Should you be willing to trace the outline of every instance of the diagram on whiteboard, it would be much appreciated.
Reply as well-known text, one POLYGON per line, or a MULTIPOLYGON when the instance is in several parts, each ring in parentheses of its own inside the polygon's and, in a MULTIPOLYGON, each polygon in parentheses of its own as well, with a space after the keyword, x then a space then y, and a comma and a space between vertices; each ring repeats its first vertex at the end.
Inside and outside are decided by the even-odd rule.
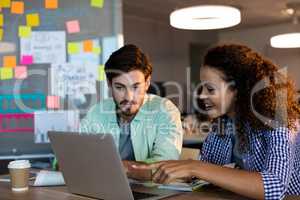
POLYGON ((79 63, 62 63, 64 64, 53 65, 51 68, 51 90, 52 94, 63 97, 66 95, 75 96, 81 94, 96 94, 96 83, 98 71, 98 66, 94 64, 86 63, 85 64, 79 63))

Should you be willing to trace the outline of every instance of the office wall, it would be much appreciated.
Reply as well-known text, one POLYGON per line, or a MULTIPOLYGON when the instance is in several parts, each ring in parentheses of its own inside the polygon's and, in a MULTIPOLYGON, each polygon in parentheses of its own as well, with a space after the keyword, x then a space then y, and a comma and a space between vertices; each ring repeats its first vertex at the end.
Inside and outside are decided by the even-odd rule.
MULTIPOLYGON (((138 15, 125 8, 123 11, 124 15, 123 20, 124 43, 132 43, 137 45, 149 55, 154 68, 152 80, 165 82, 168 81, 176 81, 182 86, 184 94, 183 106, 179 101, 178 98, 171 98, 180 108, 181 111, 190 111, 189 100, 186 99, 188 80, 187 75, 187 68, 190 67, 190 44, 197 44, 203 46, 209 45, 217 41, 217 32, 199 31, 189 31, 179 30, 171 27, 165 17, 161 17, 162 20, 157 20, 159 13, 151 13, 151 15, 138 15), (151 16, 155 16, 155 18, 151 18, 151 16)), ((174 94, 175 97, 178 90, 175 87, 171 86, 167 88, 167 95, 174 94)))
POLYGON ((221 43, 228 42, 235 42, 245 44, 255 49, 272 60, 274 62, 281 67, 287 67, 289 75, 295 80, 296 88, 300 89, 300 48, 292 49, 280 49, 272 48, 269 41, 271 37, 276 34, 281 33, 290 29, 292 23, 287 23, 283 24, 268 26, 253 28, 241 30, 235 30, 220 32, 218 36, 219 37, 218 41, 221 43))

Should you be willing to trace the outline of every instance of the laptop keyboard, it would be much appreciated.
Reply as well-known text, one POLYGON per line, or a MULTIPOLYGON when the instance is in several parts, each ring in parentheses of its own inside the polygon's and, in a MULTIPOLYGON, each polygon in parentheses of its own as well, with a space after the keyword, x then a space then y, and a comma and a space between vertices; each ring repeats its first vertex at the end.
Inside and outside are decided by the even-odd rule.
POLYGON ((133 191, 132 193, 133 193, 134 200, 144 199, 152 197, 158 196, 158 195, 146 193, 142 193, 133 191))

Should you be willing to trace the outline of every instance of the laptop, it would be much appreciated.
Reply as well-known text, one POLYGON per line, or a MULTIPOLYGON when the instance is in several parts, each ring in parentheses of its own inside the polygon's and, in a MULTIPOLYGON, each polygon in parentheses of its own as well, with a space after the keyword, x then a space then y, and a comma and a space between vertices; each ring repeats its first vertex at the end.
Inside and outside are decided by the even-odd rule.
POLYGON ((150 189, 142 192, 137 192, 131 189, 129 182, 123 168, 119 153, 115 145, 115 143, 111 134, 81 134, 73 132, 67 132, 49 131, 48 134, 52 148, 58 161, 60 169, 62 172, 69 192, 99 199, 112 200, 124 200, 145 199, 150 200, 155 199, 159 199, 178 194, 178 192, 169 190, 150 189))

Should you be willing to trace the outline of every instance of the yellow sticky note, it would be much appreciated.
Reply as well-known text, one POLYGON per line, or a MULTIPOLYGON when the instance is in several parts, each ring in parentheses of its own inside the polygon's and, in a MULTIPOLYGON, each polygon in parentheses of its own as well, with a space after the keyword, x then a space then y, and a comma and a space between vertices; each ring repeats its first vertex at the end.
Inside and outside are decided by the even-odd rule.
POLYGON ((40 18, 38 13, 33 13, 31 14, 27 14, 26 16, 27 26, 34 27, 39 26, 40 24, 40 18))
POLYGON ((13 77, 13 69, 11 68, 0 68, 0 79, 3 80, 12 79, 13 77))
POLYGON ((16 56, 4 56, 3 59, 3 65, 4 67, 8 67, 12 68, 16 67, 16 56))
POLYGON ((0 26, 3 26, 4 24, 4 15, 2 14, 0 14, 0 26))
POLYGON ((100 81, 104 81, 106 76, 105 75, 105 69, 104 65, 100 65, 98 69, 98 80, 100 81))
POLYGON ((4 40, 3 39, 4 33, 3 29, 0 29, 0 41, 4 40))
POLYGON ((102 52, 101 47, 93 47, 93 53, 98 55, 102 53, 100 52, 102 52))
POLYGON ((91 0, 91 6, 94 7, 103 8, 104 2, 104 0, 91 0))
POLYGON ((11 4, 11 0, 0 0, 0 7, 3 8, 10 8, 11 4))
POLYGON ((32 36, 31 35, 31 27, 27 26, 19 26, 19 37, 23 37, 24 38, 32 36))
POLYGON ((11 4, 11 13, 14 14, 24 14, 24 2, 18 1, 13 1, 11 4))
POLYGON ((80 48, 79 43, 74 42, 70 42, 69 44, 68 42, 68 53, 71 54, 76 54, 80 52, 80 48))

